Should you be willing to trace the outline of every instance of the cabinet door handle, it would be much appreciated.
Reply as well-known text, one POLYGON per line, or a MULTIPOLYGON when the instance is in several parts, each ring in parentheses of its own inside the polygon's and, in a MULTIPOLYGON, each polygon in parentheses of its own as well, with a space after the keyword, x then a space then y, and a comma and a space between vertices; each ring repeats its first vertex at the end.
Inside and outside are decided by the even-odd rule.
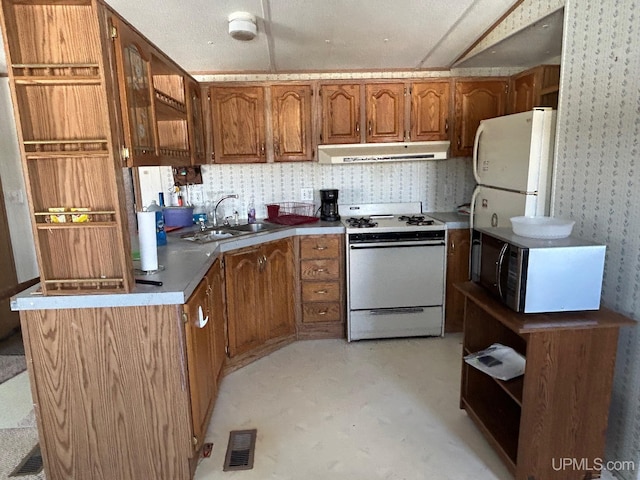
POLYGON ((209 320, 208 314, 205 318, 203 310, 201 305, 198 308, 198 317, 196 325, 196 327, 201 329, 205 327, 207 324, 209 320))
POLYGON ((355 130, 357 134, 358 133, 360 132, 360 126, 358 121, 355 126, 355 130))
POLYGON ((368 131, 369 135, 372 135, 372 123, 373 122, 369 121, 368 126, 368 131))
POLYGON ((457 147, 460 148, 461 144, 461 137, 459 136, 457 140, 457 147))
POLYGON ((280 155, 279 143, 278 141, 274 141, 274 153, 276 157, 279 157, 280 155))
POLYGON ((260 154, 258 155, 263 156, 265 155, 265 143, 262 143, 259 148, 260 148, 260 154))
POLYGON ((329 292, 325 289, 326 290, 318 290, 314 291, 314 293, 323 295, 328 293, 329 292))
POLYGON ((445 133, 448 133, 449 129, 449 124, 448 119, 449 118, 445 119, 445 133))

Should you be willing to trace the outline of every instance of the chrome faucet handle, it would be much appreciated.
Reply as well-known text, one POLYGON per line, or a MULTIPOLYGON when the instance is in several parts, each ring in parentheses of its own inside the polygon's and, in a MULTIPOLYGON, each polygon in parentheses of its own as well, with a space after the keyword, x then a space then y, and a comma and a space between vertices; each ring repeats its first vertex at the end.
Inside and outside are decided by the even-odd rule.
POLYGON ((232 216, 228 216, 226 217, 225 217, 223 222, 223 226, 230 226, 229 218, 230 219, 235 218, 232 216))
POLYGON ((205 231, 207 227, 206 226, 206 222, 204 218, 202 217, 201 216, 198 220, 200 229, 201 231, 205 231))

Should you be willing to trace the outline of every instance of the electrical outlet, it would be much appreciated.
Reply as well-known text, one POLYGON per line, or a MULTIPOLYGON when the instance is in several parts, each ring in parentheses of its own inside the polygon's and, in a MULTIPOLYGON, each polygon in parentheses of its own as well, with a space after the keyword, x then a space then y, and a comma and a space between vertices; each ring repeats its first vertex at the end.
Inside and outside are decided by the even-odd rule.
POLYGON ((314 192, 313 188, 305 187, 301 189, 301 201, 306 201, 313 202, 314 198, 313 194, 314 192))
POLYGON ((12 203, 19 204, 23 204, 24 202, 24 198, 22 190, 14 190, 8 192, 8 200, 12 203))

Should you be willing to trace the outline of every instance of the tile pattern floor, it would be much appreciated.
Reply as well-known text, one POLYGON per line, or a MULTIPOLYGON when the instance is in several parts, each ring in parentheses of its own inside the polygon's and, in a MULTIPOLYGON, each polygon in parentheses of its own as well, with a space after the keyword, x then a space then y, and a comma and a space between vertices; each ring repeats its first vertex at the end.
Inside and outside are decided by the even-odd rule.
POLYGON ((471 421, 459 407, 459 395, 461 336, 451 335, 446 338, 388 340, 347 343, 340 340, 321 340, 297 342, 224 378, 208 433, 208 440, 215 442, 212 458, 202 460, 196 472, 196 480, 231 479, 371 479, 506 480, 512 478, 471 421), (230 429, 258 428, 254 469, 249 471, 221 472, 230 429))
MULTIPOLYGON (((470 419, 459 408, 459 395, 461 335, 449 335, 445 338, 389 340, 347 343, 341 340, 321 340, 296 342, 224 378, 207 436, 214 444, 213 456, 200 461, 194 480, 264 480, 268 479, 287 480, 359 480, 508 480, 512 478, 470 419), (254 470, 222 472, 229 430, 257 428, 258 432, 254 470)), ((34 425, 28 376, 25 372, 0 385, 0 431, 34 425)), ((604 473, 603 480, 613 480, 612 475, 604 473)))

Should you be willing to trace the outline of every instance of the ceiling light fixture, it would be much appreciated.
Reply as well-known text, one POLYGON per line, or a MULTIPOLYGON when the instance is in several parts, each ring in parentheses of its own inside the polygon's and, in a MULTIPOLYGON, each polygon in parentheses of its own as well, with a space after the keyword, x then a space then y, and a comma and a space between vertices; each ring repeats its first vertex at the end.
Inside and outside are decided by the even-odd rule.
POLYGON ((237 11, 228 16, 229 28, 229 34, 233 39, 244 41, 252 40, 257 35, 256 17, 248 12, 237 11))

